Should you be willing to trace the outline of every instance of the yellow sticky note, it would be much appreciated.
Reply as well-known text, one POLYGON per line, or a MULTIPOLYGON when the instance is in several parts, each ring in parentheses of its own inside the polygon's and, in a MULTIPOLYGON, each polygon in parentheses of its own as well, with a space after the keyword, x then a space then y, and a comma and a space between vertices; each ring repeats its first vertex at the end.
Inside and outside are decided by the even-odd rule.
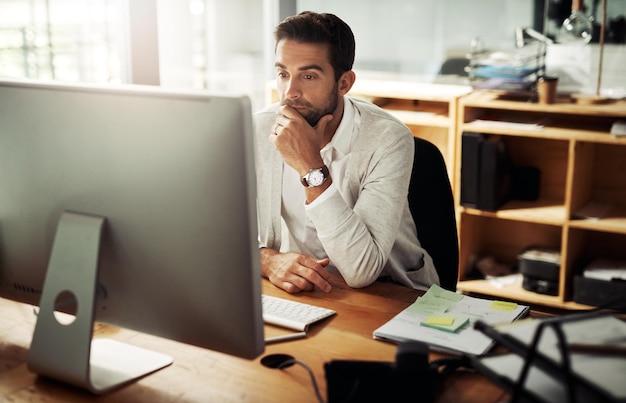
POLYGON ((500 301, 496 300, 491 304, 491 308, 494 309, 498 310, 511 311, 515 309, 517 305, 516 303, 504 301, 500 301))
POLYGON ((429 327, 448 332, 454 333, 465 327, 469 322, 469 317, 463 315, 457 314, 446 314, 442 313, 439 315, 432 315, 428 316, 425 320, 420 323, 423 326, 429 327))
POLYGON ((454 322, 454 318, 452 317, 432 316, 429 316, 425 322, 426 324, 435 325, 451 326, 454 322))

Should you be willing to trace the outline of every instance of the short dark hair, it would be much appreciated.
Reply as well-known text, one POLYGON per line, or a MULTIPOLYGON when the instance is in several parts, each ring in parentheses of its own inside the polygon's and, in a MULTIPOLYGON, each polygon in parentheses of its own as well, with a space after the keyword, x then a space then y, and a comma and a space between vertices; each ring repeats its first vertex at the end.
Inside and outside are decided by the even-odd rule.
POLYGON ((317 13, 309 11, 304 11, 294 16, 286 17, 276 28, 274 33, 276 44, 284 39, 288 39, 303 43, 316 43, 329 45, 329 56, 330 62, 334 70, 335 78, 337 81, 344 72, 351 70, 354 62, 355 54, 355 41, 353 33, 349 26, 342 20, 335 15, 327 13, 317 13))

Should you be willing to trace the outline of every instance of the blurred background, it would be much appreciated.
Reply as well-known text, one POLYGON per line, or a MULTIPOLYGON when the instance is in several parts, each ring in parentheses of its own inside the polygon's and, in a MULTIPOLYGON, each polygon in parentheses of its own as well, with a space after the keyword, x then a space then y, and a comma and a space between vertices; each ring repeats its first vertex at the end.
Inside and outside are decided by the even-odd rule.
MULTIPOLYGON (((463 68, 472 43, 495 49, 514 48, 516 28, 531 28, 557 43, 549 46, 546 62, 548 73, 552 69, 562 75, 561 84, 575 90, 594 87, 596 80, 600 13, 599 0, 584 0, 582 12, 592 21, 594 35, 589 44, 559 44, 558 39, 561 24, 571 14, 572 2, 563 0, 370 0, 5 0, 0 0, 0 76, 72 81, 149 84, 170 87, 236 91, 247 93, 253 101, 253 107, 260 108, 265 104, 265 83, 273 78, 273 28, 284 17, 305 10, 335 13, 353 28, 357 43, 356 71, 362 77, 409 80, 420 82, 467 83, 463 68)), ((626 85, 626 0, 608 0, 603 71, 603 90, 623 92, 626 85)))

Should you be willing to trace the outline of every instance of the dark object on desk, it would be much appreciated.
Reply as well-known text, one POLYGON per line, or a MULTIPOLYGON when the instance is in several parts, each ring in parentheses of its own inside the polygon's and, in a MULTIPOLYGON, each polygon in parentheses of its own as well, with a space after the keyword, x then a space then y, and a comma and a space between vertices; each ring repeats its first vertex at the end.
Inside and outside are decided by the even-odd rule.
POLYGON ((306 369, 309 374, 314 391, 319 402, 324 402, 318 385, 313 372, 306 363, 291 356, 287 354, 282 354, 273 354, 266 356, 261 359, 261 364, 269 368, 276 369, 285 369, 297 364, 301 366, 306 369))
POLYGON ((263 357, 260 362, 263 366, 274 369, 280 369, 287 368, 295 364, 294 357, 287 354, 271 354, 263 357))
POLYGON ((530 248, 519 256, 519 270, 523 277, 523 288, 527 290, 543 294, 552 295, 558 295, 559 272, 560 264, 560 256, 559 252, 543 248, 530 248))
POLYGON ((455 211, 452 191, 444 159, 439 149, 429 141, 414 137, 415 153, 413 167, 408 194, 409 207, 416 225, 418 238, 421 244, 429 253, 433 260, 440 279, 440 285, 447 290, 455 291, 458 278, 459 253, 455 211))
POLYGON ((592 278, 588 278, 581 276, 574 277, 574 301, 583 304, 626 312, 626 281, 619 280, 613 281, 609 281, 592 278))
POLYGON ((418 342, 406 342, 399 345, 395 363, 385 362, 334 360, 324 365, 326 377, 328 396, 328 403, 371 402, 416 402, 432 402, 438 385, 442 378, 455 369, 466 364, 466 359, 454 359, 428 362, 428 345, 418 342), (444 366, 443 370, 439 372, 439 366, 444 366))

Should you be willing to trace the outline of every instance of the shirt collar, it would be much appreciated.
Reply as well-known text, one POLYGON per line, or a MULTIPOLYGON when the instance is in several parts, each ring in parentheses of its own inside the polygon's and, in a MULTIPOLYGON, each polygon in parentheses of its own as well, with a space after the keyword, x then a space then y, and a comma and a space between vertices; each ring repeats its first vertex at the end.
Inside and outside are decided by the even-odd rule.
POLYGON ((341 121, 332 139, 322 150, 322 152, 333 149, 341 155, 345 155, 349 153, 351 148, 351 140, 355 127, 358 123, 356 108, 349 96, 344 96, 344 109, 341 121))

